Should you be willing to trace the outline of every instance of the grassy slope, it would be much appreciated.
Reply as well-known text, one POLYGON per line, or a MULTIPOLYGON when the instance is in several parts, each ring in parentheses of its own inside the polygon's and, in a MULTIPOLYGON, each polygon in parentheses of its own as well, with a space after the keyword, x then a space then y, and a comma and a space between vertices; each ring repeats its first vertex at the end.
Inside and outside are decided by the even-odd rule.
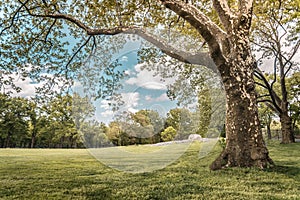
POLYGON ((300 199, 300 143, 288 145, 283 145, 273 142, 269 147, 271 155, 277 165, 274 169, 263 171, 255 169, 229 169, 213 172, 209 171, 208 166, 221 150, 217 149, 205 158, 198 159, 199 144, 195 144, 178 160, 171 165, 161 170, 149 173, 131 174, 117 171, 104 166, 90 155, 87 150, 35 149, 31 150, 25 149, 0 149, 0 199, 123 199, 249 199, 300 199))

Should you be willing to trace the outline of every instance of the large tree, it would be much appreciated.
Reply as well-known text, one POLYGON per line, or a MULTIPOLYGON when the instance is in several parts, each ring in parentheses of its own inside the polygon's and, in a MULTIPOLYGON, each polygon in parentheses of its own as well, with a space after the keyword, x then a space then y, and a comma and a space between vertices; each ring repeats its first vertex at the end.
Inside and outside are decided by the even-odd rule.
POLYGON ((291 1, 293 2, 277 0, 275 1, 264 1, 265 7, 260 7, 255 14, 256 22, 254 28, 254 39, 253 41, 259 52, 262 52, 262 59, 267 60, 273 60, 273 64, 268 67, 273 70, 271 81, 259 68, 256 72, 256 76, 262 81, 258 84, 266 90, 269 95, 265 95, 266 92, 262 93, 259 101, 264 102, 280 117, 282 136, 282 143, 290 143, 295 142, 292 124, 292 119, 289 113, 290 106, 289 89, 287 86, 286 81, 291 73, 297 69, 297 56, 296 56, 300 46, 299 23, 299 1, 291 1), (279 88, 277 91, 275 83, 279 83, 279 88))
MULTIPOLYGON (((93 52, 100 42, 105 49, 104 43, 107 39, 102 35, 115 35, 120 33, 135 34, 152 43, 164 53, 173 58, 185 63, 203 65, 215 71, 220 73, 226 93, 226 132, 227 142, 226 147, 219 157, 209 166, 214 170, 226 167, 246 167, 255 166, 261 168, 265 168, 272 163, 263 140, 256 103, 256 95, 253 74, 256 63, 251 53, 249 37, 252 17, 253 0, 240 0, 236 1, 212 0, 212 4, 207 0, 193 2, 176 0, 144 1, 146 0, 118 1, 105 0, 101 1, 70 1, 66 3, 59 1, 18 0, 5 2, 2 7, 10 7, 5 12, 5 18, 2 23, 6 25, 1 32, 1 45, 4 50, 1 56, 1 67, 8 67, 22 67, 25 57, 28 63, 32 62, 32 66, 46 67, 53 70, 57 75, 62 69, 69 75, 69 71, 76 68, 76 60, 85 55, 81 50, 85 48, 85 52, 93 52), (170 41, 177 45, 171 45, 154 31, 147 31, 146 27, 155 28, 159 30, 164 29, 165 33, 172 28, 179 30, 185 35, 192 36, 194 46, 189 52, 182 45, 182 40, 170 41), (65 34, 62 33, 66 31, 83 42, 75 47, 74 53, 69 60, 64 59, 70 52, 64 48, 61 42, 65 42, 65 34), (200 51, 202 46, 206 46, 209 53, 200 51), (15 64, 8 66, 4 63, 15 63, 15 64), (214 17, 216 12, 219 18, 214 17), (60 66, 65 63, 65 67, 60 66)), ((98 54, 103 56, 108 54, 98 54)))

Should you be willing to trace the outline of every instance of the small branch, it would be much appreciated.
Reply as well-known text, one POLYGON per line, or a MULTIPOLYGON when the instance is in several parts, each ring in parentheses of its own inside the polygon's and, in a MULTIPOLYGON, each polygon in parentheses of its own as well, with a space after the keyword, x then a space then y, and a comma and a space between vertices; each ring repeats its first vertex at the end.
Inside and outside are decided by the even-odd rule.
POLYGON ((299 39, 296 44, 295 46, 292 50, 292 52, 288 58, 282 57, 284 58, 286 62, 285 64, 290 64, 290 65, 284 74, 285 77, 291 69, 293 65, 293 63, 291 61, 296 54, 299 49, 300 45, 300 39, 299 39))
POLYGON ((84 47, 85 47, 93 36, 89 36, 87 40, 82 44, 72 56, 71 59, 69 59, 68 63, 65 65, 66 73, 67 74, 69 70, 68 71, 68 67, 73 60, 76 56, 82 49, 84 47))
POLYGON ((274 77, 274 79, 271 84, 270 86, 272 90, 273 89, 273 85, 276 83, 277 77, 277 70, 276 72, 277 64, 278 54, 275 55, 274 65, 273 63, 273 67, 274 71, 273 69, 274 77))
POLYGON ((268 89, 268 87, 259 82, 255 82, 255 84, 260 86, 266 89, 268 89))
POLYGON ((271 100, 267 99, 261 99, 259 100, 258 98, 257 103, 261 103, 268 102, 272 104, 273 104, 271 100))
POLYGON ((21 3, 21 6, 17 9, 12 18, 11 21, 10 25, 6 27, 3 29, 2 30, 0 33, 1 36, 3 33, 4 32, 12 27, 14 24, 15 19, 17 15, 21 10, 24 6, 25 8, 25 6, 28 2, 30 0, 27 0, 23 3, 21 3))
POLYGON ((272 101, 271 101, 274 106, 278 111, 279 112, 281 112, 281 108, 280 107, 281 103, 281 99, 279 97, 272 88, 265 77, 264 76, 262 72, 261 72, 259 68, 256 68, 255 71, 255 75, 257 78, 258 76, 260 80, 262 80, 267 88, 266 88, 268 91, 270 95, 272 101))
POLYGON ((261 95, 256 98, 260 99, 258 98, 270 97, 270 94, 264 94, 266 95, 261 95))
POLYGON ((51 31, 55 24, 56 24, 57 21, 56 18, 49 28, 46 34, 45 38, 45 42, 46 42, 49 35, 51 31))
POLYGON ((268 107, 276 113, 278 114, 276 115, 281 115, 279 114, 283 112, 281 110, 279 111, 275 108, 271 102, 266 102, 268 101, 264 102, 267 107, 268 107))

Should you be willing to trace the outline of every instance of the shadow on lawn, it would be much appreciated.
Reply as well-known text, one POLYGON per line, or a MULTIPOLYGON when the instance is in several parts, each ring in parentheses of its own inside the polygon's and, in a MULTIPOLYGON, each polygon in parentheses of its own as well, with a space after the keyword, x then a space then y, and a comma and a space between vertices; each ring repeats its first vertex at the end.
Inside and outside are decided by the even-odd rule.
MULTIPOLYGON (((292 166, 285 166, 281 165, 277 165, 272 168, 267 169, 266 171, 271 172, 273 172, 287 175, 288 176, 295 179, 300 179, 300 167, 292 166)), ((293 165, 293 162, 289 162, 289 164, 293 165)), ((295 163, 294 165, 296 165, 295 163)))

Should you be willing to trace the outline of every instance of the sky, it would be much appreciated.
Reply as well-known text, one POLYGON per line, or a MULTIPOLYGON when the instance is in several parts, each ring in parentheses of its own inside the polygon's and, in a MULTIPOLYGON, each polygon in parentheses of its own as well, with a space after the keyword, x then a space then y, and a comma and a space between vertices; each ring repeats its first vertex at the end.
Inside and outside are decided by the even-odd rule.
POLYGON ((147 109, 156 110, 161 116, 165 117, 168 111, 173 108, 177 107, 176 101, 170 101, 166 94, 167 90, 167 85, 174 83, 174 79, 171 78, 162 80, 161 76, 154 76, 154 71, 143 70, 141 69, 144 63, 139 64, 138 61, 137 51, 140 46, 140 41, 128 41, 124 48, 115 56, 115 59, 119 59, 121 64, 120 68, 125 71, 126 78, 122 80, 123 88, 119 91, 118 91, 121 95, 124 103, 116 113, 112 111, 111 107, 108 105, 110 101, 104 100, 99 100, 93 103, 96 107, 96 112, 95 116, 97 120, 103 122, 108 123, 119 113, 117 112, 127 111, 134 113, 142 109, 147 109))
MULTIPOLYGON (((154 71, 143 70, 141 69, 144 64, 139 64, 138 59, 137 52, 140 47, 140 41, 129 41, 126 44, 123 49, 120 49, 118 54, 113 55, 111 62, 117 59, 121 62, 120 70, 124 70, 127 76, 122 81, 123 88, 118 92, 121 94, 124 105, 120 107, 119 111, 113 112, 111 107, 109 105, 109 101, 101 99, 93 102, 96 109, 95 115, 92 117, 98 121, 108 124, 118 113, 123 111, 136 112, 142 109, 147 109, 156 110, 161 116, 165 117, 167 113, 171 109, 177 107, 176 101, 172 101, 166 96, 167 86, 175 81, 171 78, 162 80, 161 76, 154 76, 154 71)), ((15 72, 14 77, 14 81, 16 85, 22 88, 21 92, 12 95, 15 96, 21 96, 27 98, 35 96, 35 87, 42 86, 43 83, 35 83, 27 76, 23 81, 15 72)), ((75 81, 73 88, 73 91, 85 96, 81 84, 75 81)))

